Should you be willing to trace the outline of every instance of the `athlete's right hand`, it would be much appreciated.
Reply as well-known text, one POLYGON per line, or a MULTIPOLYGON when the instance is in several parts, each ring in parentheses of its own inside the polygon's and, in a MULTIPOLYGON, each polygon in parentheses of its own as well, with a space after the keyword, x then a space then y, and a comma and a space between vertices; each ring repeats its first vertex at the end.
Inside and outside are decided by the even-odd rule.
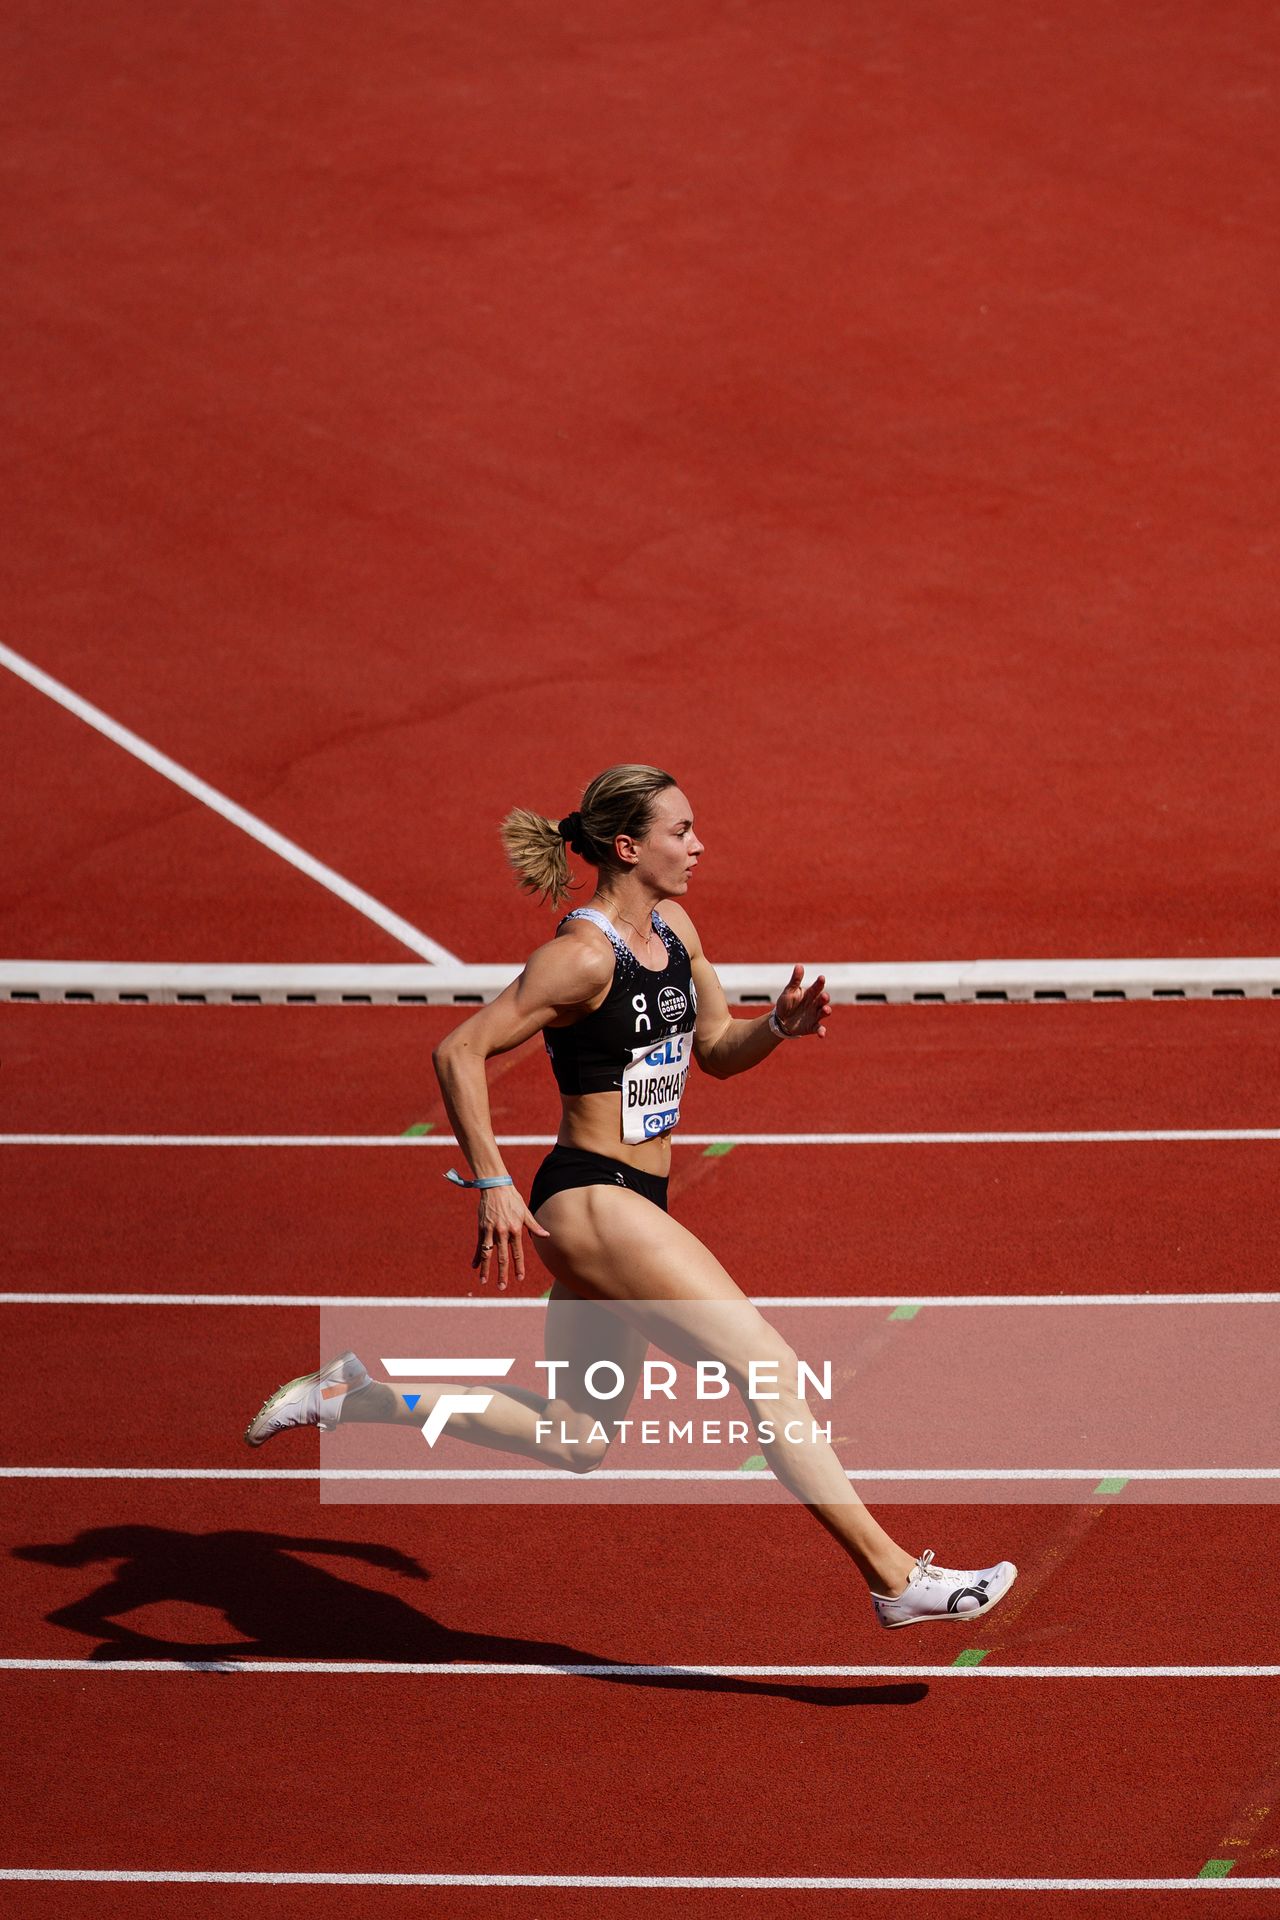
POLYGON ((512 1269, 517 1283, 524 1280, 523 1232, 526 1227, 533 1236, 550 1237, 548 1231, 539 1225, 514 1185, 483 1189, 479 1197, 478 1238, 472 1266, 478 1269, 481 1286, 488 1285, 491 1261, 496 1257, 499 1289, 505 1289, 512 1269))

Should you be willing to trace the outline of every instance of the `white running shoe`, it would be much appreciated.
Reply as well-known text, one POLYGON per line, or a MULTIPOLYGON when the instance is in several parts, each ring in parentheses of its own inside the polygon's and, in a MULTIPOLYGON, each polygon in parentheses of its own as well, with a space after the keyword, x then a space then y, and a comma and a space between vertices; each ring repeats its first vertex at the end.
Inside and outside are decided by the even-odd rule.
POLYGON ((249 1446, 259 1446, 278 1432, 289 1428, 315 1426, 323 1432, 330 1432, 337 1426, 346 1394, 370 1383, 370 1377, 363 1364, 353 1352, 347 1352, 318 1371, 296 1378, 277 1389, 265 1402, 245 1431, 244 1437, 249 1446))
POLYGON ((1006 1561, 979 1571, 955 1571, 934 1566, 932 1549, 919 1557, 903 1593, 895 1597, 871 1595, 880 1626, 891 1629, 932 1621, 965 1620, 989 1611, 1008 1591, 1018 1576, 1016 1566, 1006 1561))

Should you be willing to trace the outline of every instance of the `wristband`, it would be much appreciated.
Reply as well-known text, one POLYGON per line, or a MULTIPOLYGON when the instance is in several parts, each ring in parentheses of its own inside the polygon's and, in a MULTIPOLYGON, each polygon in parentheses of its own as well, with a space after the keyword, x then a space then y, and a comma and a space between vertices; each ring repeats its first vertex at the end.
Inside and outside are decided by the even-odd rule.
POLYGON ((461 1188, 478 1189, 488 1189, 514 1185, 513 1179, 510 1175, 473 1179, 464 1179, 451 1169, 443 1176, 449 1181, 461 1188))
POLYGON ((769 1030, 777 1037, 782 1040, 786 1040, 796 1036, 790 1033, 783 1028, 777 1017, 777 1011, 775 1006, 770 1012, 768 1019, 769 1030))

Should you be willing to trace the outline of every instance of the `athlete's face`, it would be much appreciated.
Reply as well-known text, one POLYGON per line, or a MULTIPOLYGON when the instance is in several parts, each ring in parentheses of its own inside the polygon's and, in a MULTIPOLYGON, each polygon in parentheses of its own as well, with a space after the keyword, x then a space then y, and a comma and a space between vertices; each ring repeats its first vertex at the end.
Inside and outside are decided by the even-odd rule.
POLYGON ((679 896, 687 891, 690 875, 704 849, 693 830, 692 806, 679 788, 667 788, 655 797, 650 827, 643 840, 634 843, 640 857, 636 870, 637 874, 667 897, 679 896))

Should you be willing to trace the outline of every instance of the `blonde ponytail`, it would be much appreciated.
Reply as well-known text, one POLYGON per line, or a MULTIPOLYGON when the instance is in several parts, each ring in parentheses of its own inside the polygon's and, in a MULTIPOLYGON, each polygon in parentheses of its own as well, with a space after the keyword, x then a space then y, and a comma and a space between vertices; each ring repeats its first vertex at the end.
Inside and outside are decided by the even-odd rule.
POLYGON ((500 833, 509 862, 515 871, 521 888, 557 906, 569 897, 571 883, 565 843, 556 824, 544 816, 524 808, 515 808, 502 821, 500 833))

